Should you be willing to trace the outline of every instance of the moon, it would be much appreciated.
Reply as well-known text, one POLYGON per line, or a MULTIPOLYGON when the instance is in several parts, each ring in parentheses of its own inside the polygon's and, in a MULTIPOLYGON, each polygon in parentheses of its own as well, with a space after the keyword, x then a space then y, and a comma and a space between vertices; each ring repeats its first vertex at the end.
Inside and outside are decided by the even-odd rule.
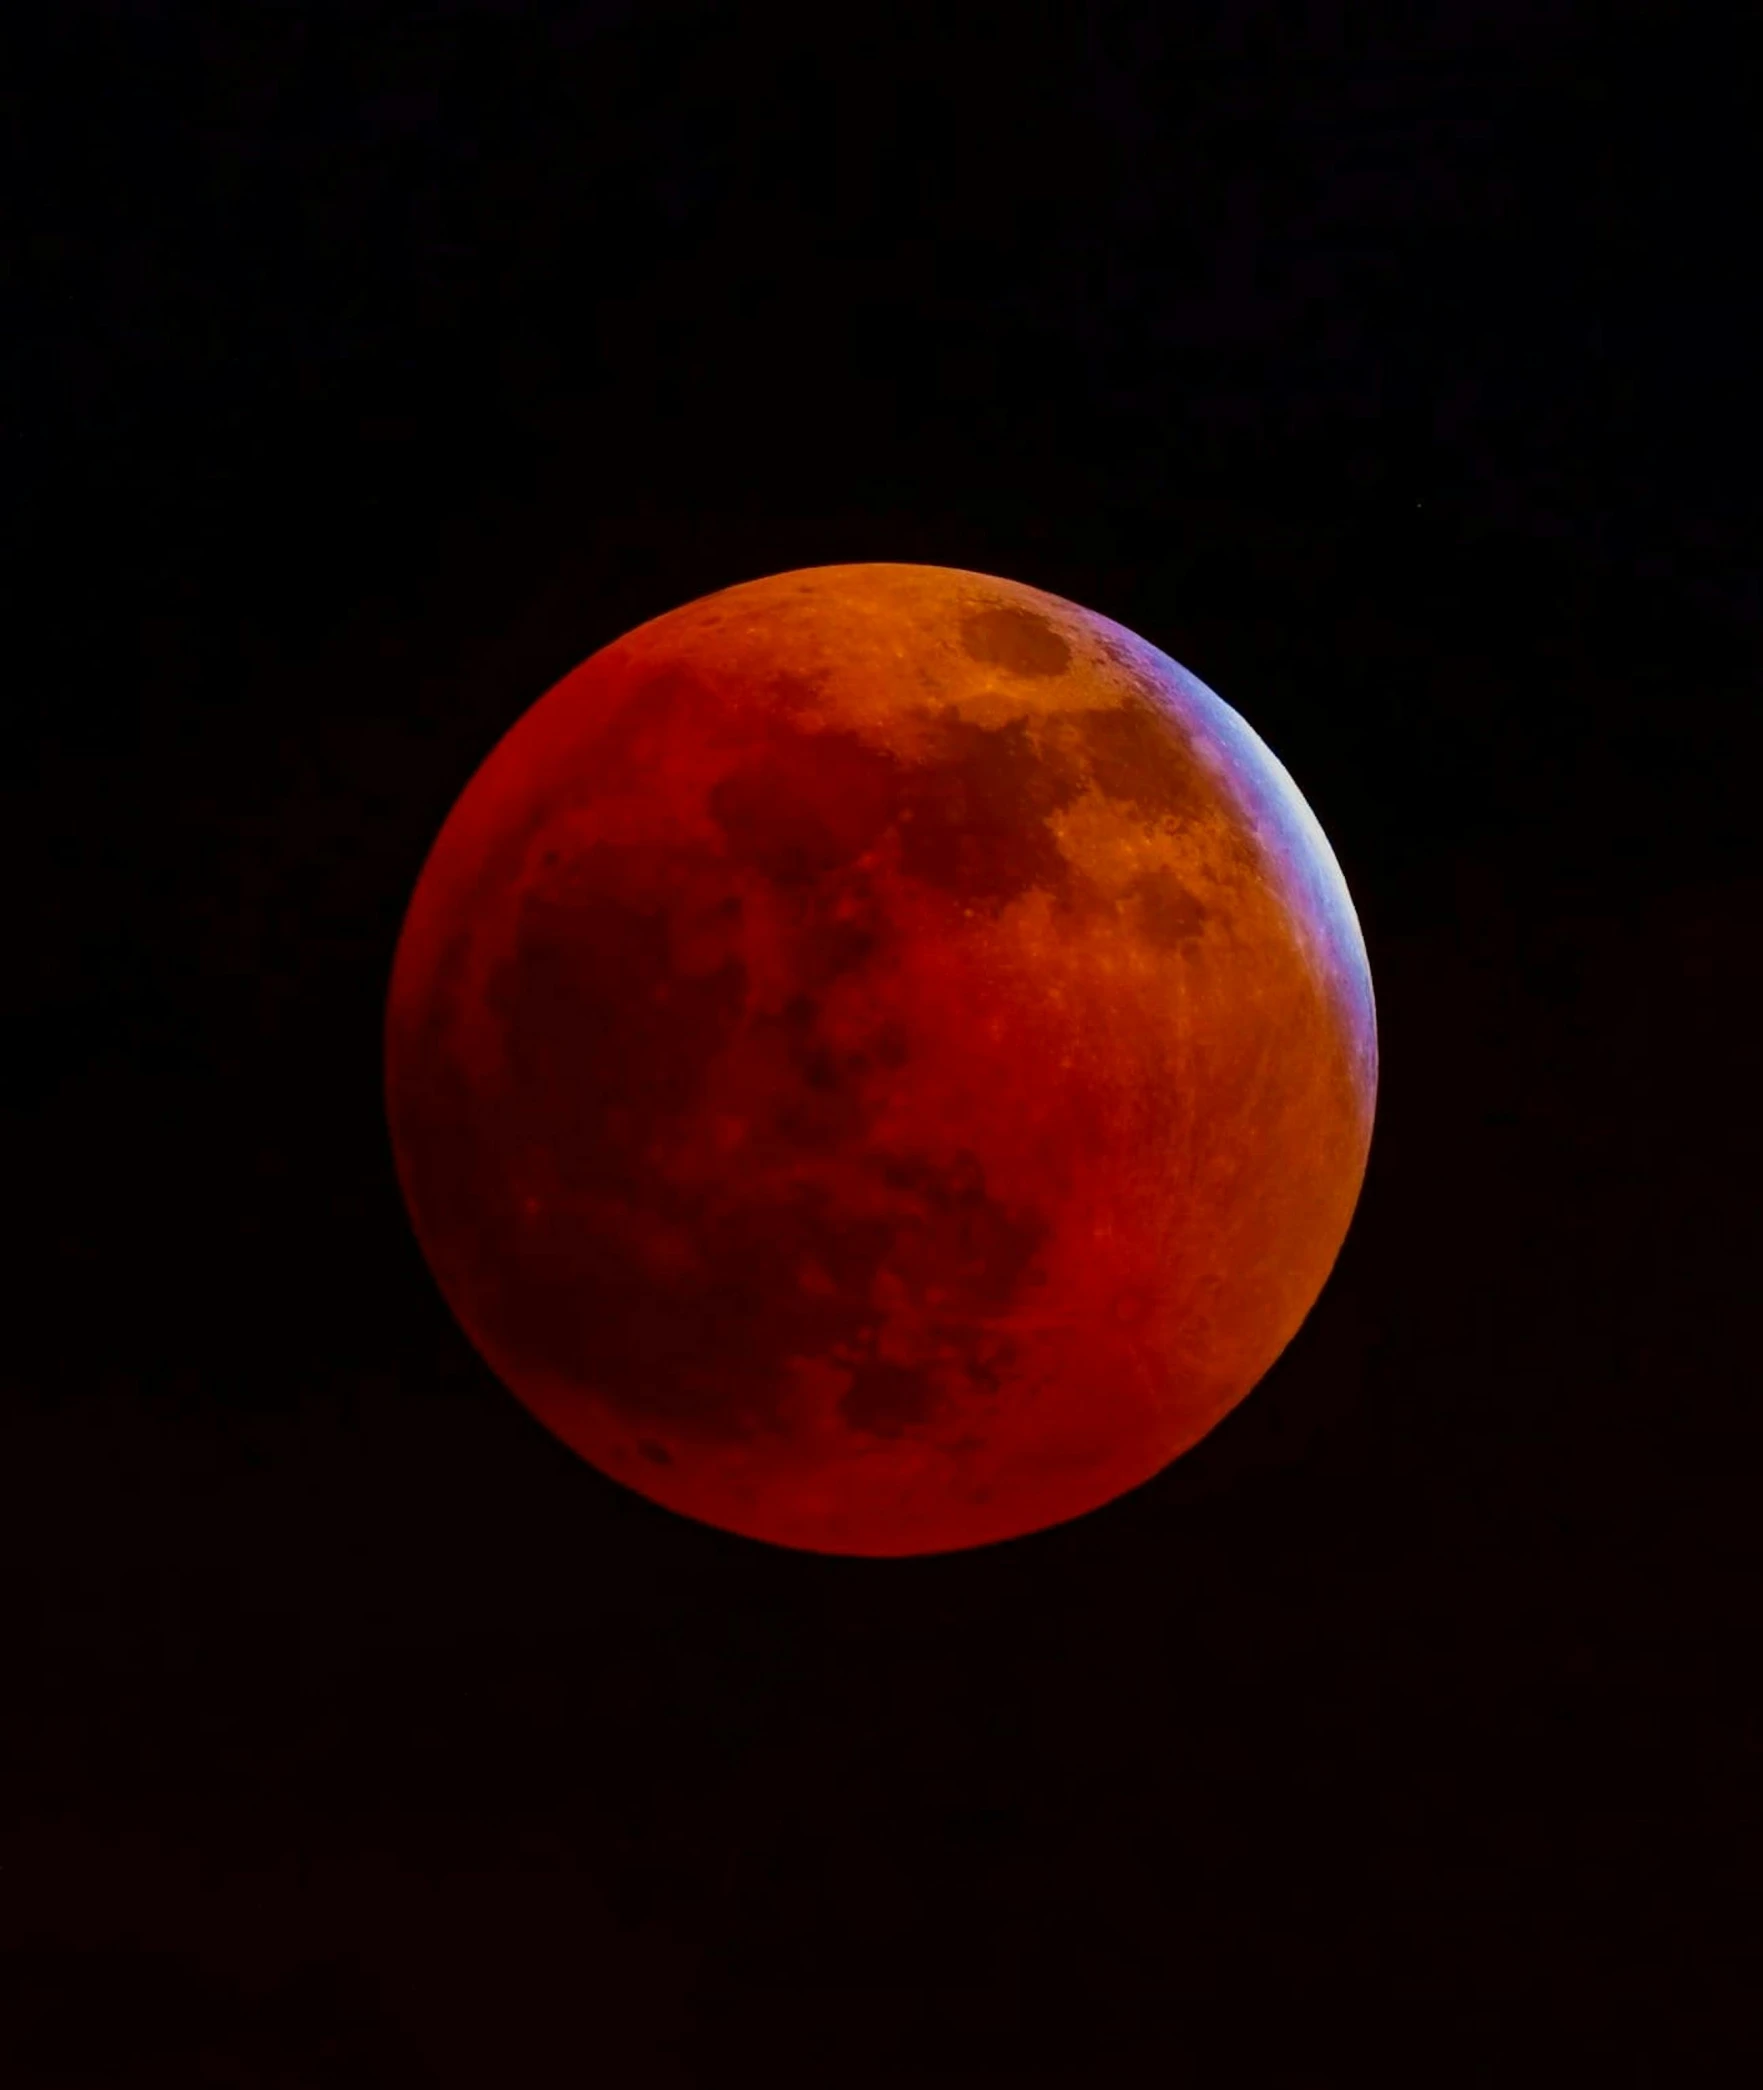
POLYGON ((419 876, 393 960, 385 1023, 386 1100, 394 1160, 417 1239, 451 1312, 496 1376, 547 1428, 605 1475, 674 1512, 752 1539, 824 1554, 899 1556, 972 1548, 1060 1525, 1137 1488, 1202 1438, 1267 1372, 1315 1304, 1347 1233, 1368 1160, 1377 1082, 1376 1016, 1366 952, 1347 887, 1324 833, 1281 764, 1239 715, 1185 669, 1116 622, 1035 588, 970 571, 862 563, 784 572, 697 599, 611 642, 548 692, 489 754, 446 820, 419 876))

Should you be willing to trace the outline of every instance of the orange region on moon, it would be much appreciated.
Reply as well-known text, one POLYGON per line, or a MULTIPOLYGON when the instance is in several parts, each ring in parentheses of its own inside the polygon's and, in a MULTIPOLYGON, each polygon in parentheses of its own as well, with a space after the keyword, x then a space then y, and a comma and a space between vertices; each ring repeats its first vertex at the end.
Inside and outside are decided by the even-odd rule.
POLYGON ((548 1427, 604 1473, 685 1516, 791 1548, 882 1557, 966 1548, 1060 1524, 1136 1487, 1197 1441, 1261 1379, 1304 1320, 1339 1253, 1364 1177, 1378 1080, 1375 1014, 1363 939, 1330 846, 1284 769, 1239 716, 1181 667, 1117 624, 1032 587, 955 569, 861 564, 779 574, 694 601, 607 645, 538 702, 491 753, 444 824, 417 883, 395 957, 386 1016, 386 1095, 395 1159, 417 1237, 454 1315, 496 1374, 548 1427))

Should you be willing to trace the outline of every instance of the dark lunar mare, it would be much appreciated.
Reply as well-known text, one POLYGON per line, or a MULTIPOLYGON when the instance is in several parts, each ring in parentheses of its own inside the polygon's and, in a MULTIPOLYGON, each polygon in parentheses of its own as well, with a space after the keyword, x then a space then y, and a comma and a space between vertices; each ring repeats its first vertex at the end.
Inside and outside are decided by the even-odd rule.
MULTIPOLYGON (((885 1270, 921 1313, 952 1377, 971 1392, 995 1393, 1011 1350, 997 1331, 1051 1229, 1043 1216, 1006 1210, 990 1196, 978 1159, 875 1152, 863 1078, 900 1069, 907 1046, 899 1023, 883 1022, 854 1050, 827 1037, 819 1018, 826 990, 884 957, 891 926, 861 857, 892 827, 905 875, 987 908, 1036 888, 1063 893, 1070 875, 1045 818, 1084 788, 1070 759, 1038 755, 1023 720, 980 729, 945 711, 929 721, 934 760, 909 765, 847 733, 778 727, 709 793, 727 854, 652 845, 545 851, 519 906, 512 951, 490 980, 485 1000, 502 1045, 503 1071, 491 1087, 459 1063, 457 1040, 435 1038, 436 1088, 411 1103, 416 1211, 445 1217, 454 1238, 432 1244, 439 1269, 477 1276, 466 1315, 499 1357, 594 1391, 662 1454, 655 1431, 712 1439, 741 1436, 776 1421, 793 1360, 820 1358, 849 1378, 841 1412, 852 1427, 884 1438, 931 1419, 940 1399, 928 1369, 880 1356, 874 1282, 885 1270), (650 1158, 702 1111, 711 1073, 738 1043, 763 1085, 749 1105, 769 1162, 831 1163, 885 1186, 888 1215, 855 1217, 821 1179, 791 1183, 787 1166, 756 1175, 735 1161, 717 1181, 678 1182, 650 1158), (778 1012, 748 1012, 749 971, 738 955, 695 975, 677 962, 682 922, 739 909, 739 873, 763 877, 783 906, 795 993, 778 1012)), ((445 987, 432 1004, 444 1034, 445 987)))

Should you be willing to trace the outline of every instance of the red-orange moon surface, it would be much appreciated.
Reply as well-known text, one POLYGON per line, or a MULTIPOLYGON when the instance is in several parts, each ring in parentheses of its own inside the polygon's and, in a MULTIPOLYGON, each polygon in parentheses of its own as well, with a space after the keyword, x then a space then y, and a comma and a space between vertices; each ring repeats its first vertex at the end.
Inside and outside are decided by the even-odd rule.
POLYGON ((1373 992, 1355 911, 1327 839, 1286 772, 1245 721, 1192 675, 1119 624, 1034 588, 964 570, 872 563, 791 571, 697 599, 609 644, 550 691, 496 745, 449 815, 418 880, 393 964, 385 1039, 394 1158, 418 1239, 450 1308, 490 1368, 545 1425, 603 1473, 676 1512, 752 1538, 819 1552, 887 1557, 972 1547, 1060 1524, 1141 1484, 1207 1433, 1263 1376, 1311 1310, 1348 1231, 1367 1160, 1378 1074, 1373 992))

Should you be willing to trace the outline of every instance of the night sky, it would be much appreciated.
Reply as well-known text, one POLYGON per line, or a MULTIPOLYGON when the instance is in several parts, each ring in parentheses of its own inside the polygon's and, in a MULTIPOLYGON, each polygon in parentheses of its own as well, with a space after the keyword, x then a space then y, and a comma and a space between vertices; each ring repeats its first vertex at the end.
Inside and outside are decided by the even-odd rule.
POLYGON ((6 453, 9 1329, 0 1454, 0 2078, 25 2090, 834 2086, 1717 2082, 1740 2080, 1758 1933, 1756 1270, 1760 475, 1754 74, 1656 41, 1619 7, 1407 8, 1393 32, 1344 7, 830 9, 814 34, 726 5, 111 5, 44 9, 10 75, 6 453), (491 743, 567 669, 634 624, 717 587, 796 565, 916 560, 1001 573, 1103 611, 1202 676, 1272 745, 1326 828, 1359 906, 1379 1001, 1384 1081, 1368 1183, 1335 1275, 1298 1339, 1247 1403, 1159 1480, 1080 1523, 970 1554, 883 1563, 777 1552, 668 1516, 583 1466, 501 1390, 446 1312, 404 1219, 383 1123, 379 1024, 396 931, 430 839, 491 743))

